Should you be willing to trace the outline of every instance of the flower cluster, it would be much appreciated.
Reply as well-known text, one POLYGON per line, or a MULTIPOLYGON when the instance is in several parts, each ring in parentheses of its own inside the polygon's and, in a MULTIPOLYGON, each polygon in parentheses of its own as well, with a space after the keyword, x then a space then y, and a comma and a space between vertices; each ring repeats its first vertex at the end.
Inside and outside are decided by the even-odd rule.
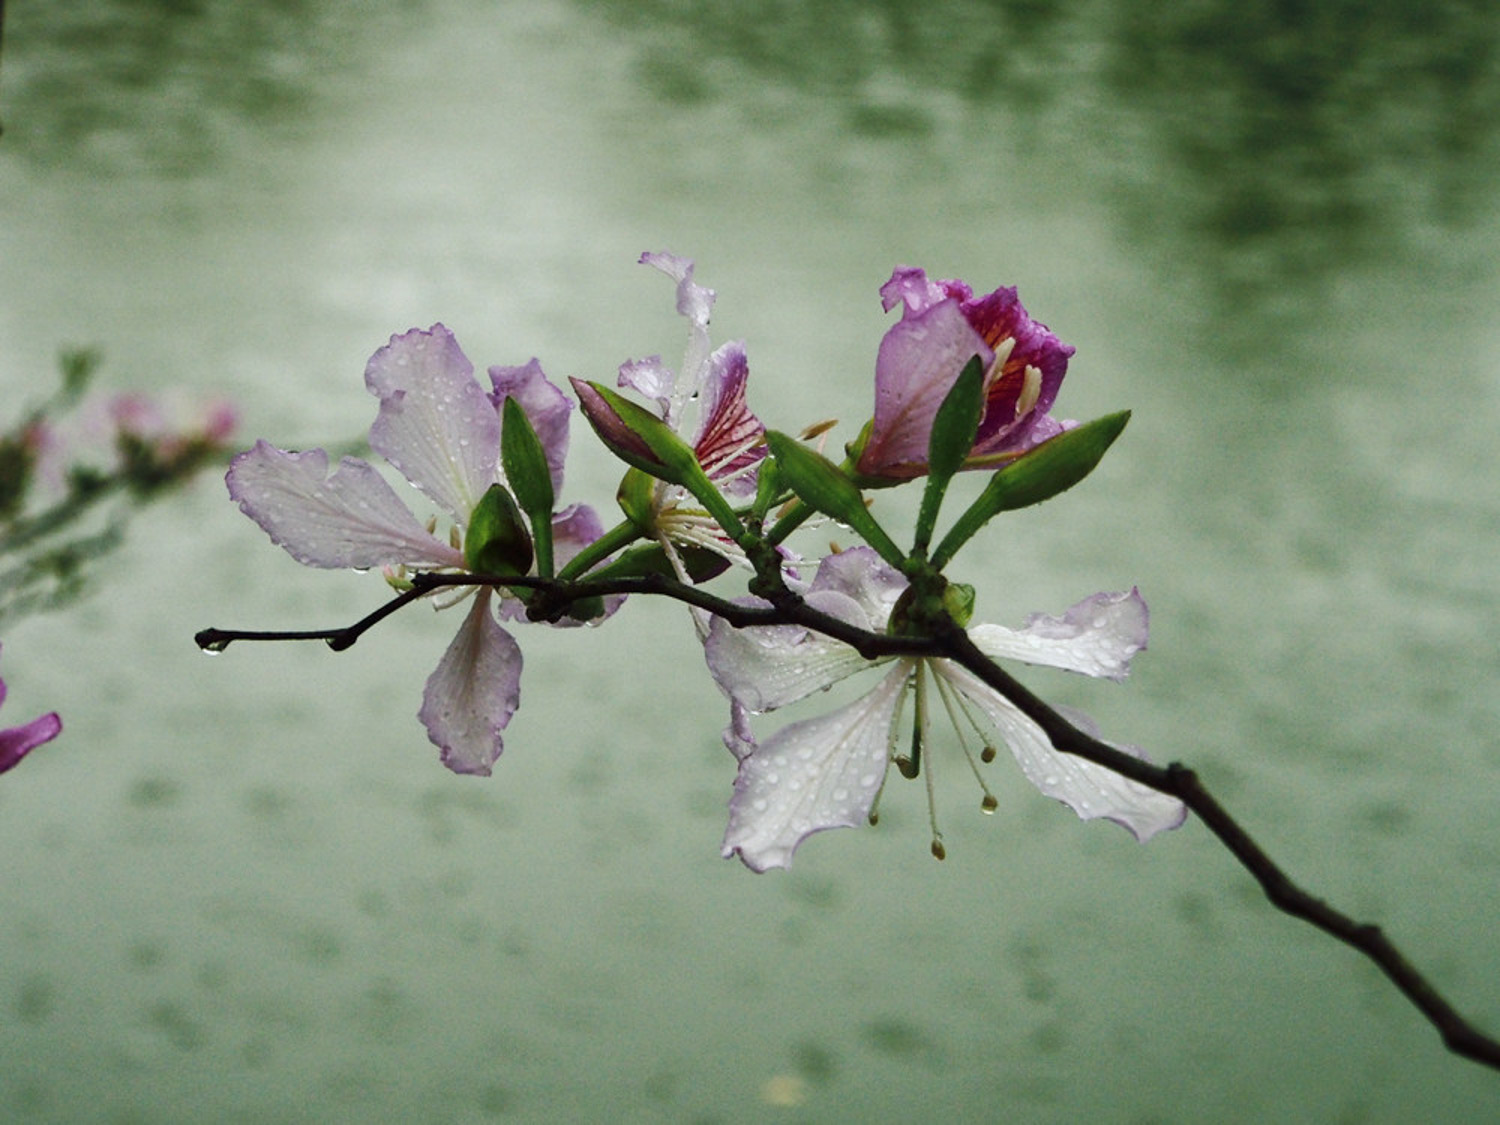
MULTIPOLYGON (((640 260, 676 282, 676 309, 688 322, 687 352, 675 373, 654 356, 621 364, 614 387, 573 377, 579 407, 603 444, 629 466, 617 497, 625 519, 609 530, 586 504, 557 508, 572 403, 533 360, 521 367, 491 367, 487 389, 443 325, 395 336, 369 360, 364 383, 379 402, 369 446, 431 501, 433 515, 415 515, 371 462, 346 456, 333 470, 323 449, 289 452, 263 441, 234 459, 227 477, 231 498, 299 563, 322 568, 380 568, 404 601, 427 597, 440 609, 468 597, 467 615, 425 686, 419 717, 450 770, 488 775, 519 701, 522 652, 503 622, 598 623, 632 591, 670 593, 692 604, 708 670, 731 704, 726 740, 738 763, 723 851, 758 871, 786 866, 802 840, 821 830, 870 822, 892 763, 906 777, 932 776, 933 714, 946 714, 982 790, 984 811, 998 807, 980 768, 1003 742, 1033 785, 1085 818, 1114 819, 1142 840, 1183 822, 1183 804, 1093 761, 1058 750, 1033 716, 959 660, 917 647, 945 629, 963 631, 984 659, 1021 661, 1119 681, 1146 642, 1147 612, 1138 591, 1092 595, 1058 616, 1035 614, 1019 629, 968 624, 974 593, 944 572, 966 541, 998 513, 1045 500, 1086 477, 1125 424, 1125 413, 1080 425, 1050 416, 1073 350, 1028 315, 1013 288, 976 297, 966 284, 899 267, 880 292, 886 310, 902 309, 876 352, 873 414, 837 465, 800 440, 766 428, 747 403, 748 365, 743 342, 712 347, 708 331, 715 293, 694 281, 694 263, 667 253, 647 253, 640 260), (875 665, 886 669, 866 694, 822 716, 791 723, 759 742, 750 717, 794 703, 875 665), (925 489, 912 547, 904 549, 878 523, 861 490, 920 480, 925 489), (833 520, 865 541, 811 565, 795 564, 783 541, 813 515, 833 520), (990 470, 992 479, 934 547, 930 546, 947 484, 961 470, 990 470), (732 563, 751 571, 749 597, 734 603, 698 590, 732 563), (861 655, 883 637, 912 641, 905 649, 861 655)), ((238 635, 211 629, 199 641, 219 647, 238 635)), ((1140 750, 1106 743, 1128 764, 1140 750)), ((934 816, 932 850, 944 853, 934 816)))

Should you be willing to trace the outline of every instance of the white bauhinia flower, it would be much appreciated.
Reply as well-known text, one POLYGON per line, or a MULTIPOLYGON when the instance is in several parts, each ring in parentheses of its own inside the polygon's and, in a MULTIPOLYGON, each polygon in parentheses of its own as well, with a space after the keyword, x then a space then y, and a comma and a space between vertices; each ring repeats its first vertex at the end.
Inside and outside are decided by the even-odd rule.
MULTIPOLYGON (((1009 747, 1027 778, 1043 793, 1070 806, 1082 819, 1105 818, 1121 824, 1142 841, 1181 824, 1187 812, 1181 802, 1086 760, 1055 750, 1044 732, 1007 699, 950 659, 893 656, 870 662, 846 644, 795 625, 737 629, 715 617, 705 644, 708 668, 738 708, 767 712, 804 698, 868 667, 890 665, 875 687, 856 700, 822 716, 791 723, 757 744, 738 711, 725 740, 740 762, 722 851, 757 871, 788 866, 796 847, 813 832, 868 823, 892 760, 915 773, 919 764, 896 754, 904 736, 912 738, 917 754, 930 740, 931 696, 935 694, 965 743, 976 734, 984 743, 981 760, 991 759, 990 731, 1009 747), (901 723, 904 702, 913 695, 917 715, 911 727, 901 723)), ((1147 610, 1137 590, 1086 598, 1058 617, 1035 613, 1018 631, 993 624, 970 627, 969 636, 984 654, 1121 681, 1133 656, 1147 644, 1147 610)), ((808 604, 862 629, 882 633, 908 581, 870 549, 862 546, 825 558, 805 595, 808 604)), ((990 812, 997 804, 986 788, 983 807, 990 812)), ((1087 717, 1073 715, 1074 722, 1091 730, 1087 717)), ((1123 751, 1145 758, 1137 747, 1119 746, 1123 751)), ((934 824, 934 852, 943 854, 934 824)))

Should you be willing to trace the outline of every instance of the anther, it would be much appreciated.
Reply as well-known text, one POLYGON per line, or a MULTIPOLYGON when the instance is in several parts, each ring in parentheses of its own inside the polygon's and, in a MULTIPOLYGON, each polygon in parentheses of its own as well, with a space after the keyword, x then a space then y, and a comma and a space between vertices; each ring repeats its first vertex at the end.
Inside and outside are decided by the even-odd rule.
POLYGON ((936 860, 943 861, 946 857, 946 850, 940 838, 935 837, 932 841, 930 847, 931 853, 936 860))
POLYGON ((810 424, 799 433, 799 440, 807 441, 817 437, 832 429, 837 423, 837 419, 829 419, 810 424))
POLYGON ((993 794, 986 793, 982 799, 981 804, 981 810, 984 814, 989 815, 993 814, 998 808, 998 802, 993 794))
POLYGON ((991 745, 987 744, 982 747, 980 754, 980 761, 987 764, 993 762, 997 754, 996 749, 991 745))

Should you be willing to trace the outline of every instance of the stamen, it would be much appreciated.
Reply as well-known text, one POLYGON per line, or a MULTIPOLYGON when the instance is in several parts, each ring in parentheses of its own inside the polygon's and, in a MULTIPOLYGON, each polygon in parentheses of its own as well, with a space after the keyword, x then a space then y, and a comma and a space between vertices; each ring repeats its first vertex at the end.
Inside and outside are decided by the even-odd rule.
MULTIPOLYGON (((898 698, 895 712, 887 734, 887 761, 897 761, 895 750, 896 742, 896 732, 900 727, 905 705, 907 692, 904 688, 898 698)), ((878 810, 879 802, 884 791, 883 782, 872 803, 867 822, 872 826, 878 823, 878 810)))
POLYGON ((991 370, 998 371, 1002 369, 1012 354, 1017 342, 1015 336, 1008 336, 1001 341, 994 345, 994 360, 991 370))
MULTIPOLYGON (((960 714, 975 734, 984 740, 984 733, 958 693, 946 679, 940 675, 934 677, 941 698, 964 755, 983 793, 980 810, 991 815, 998 807, 998 802, 988 787, 978 768, 959 720, 960 714)), ((981 761, 990 762, 995 756, 995 750, 986 740, 979 756, 981 761)))
POLYGON ((920 776, 925 722, 925 686, 923 674, 923 664, 919 661, 913 676, 907 683, 913 684, 916 695, 909 755, 895 757, 894 760, 903 777, 910 780, 920 776))
POLYGON ((1024 370, 1022 388, 1015 407, 1015 415, 1018 419, 1032 409, 1038 400, 1041 388, 1042 375, 1039 369, 1033 365, 1028 364, 1024 370))
POLYGON ((808 441, 820 436, 830 430, 837 425, 837 419, 828 419, 807 425, 798 435, 800 441, 808 441))
MULTIPOLYGON (((916 685, 916 711, 921 730, 922 742, 930 741, 930 723, 927 705, 926 676, 927 662, 919 659, 916 663, 915 681, 916 685)), ((929 763, 925 776, 925 784, 930 828, 932 833, 931 852, 936 859, 943 860, 946 856, 946 852, 936 818, 933 771, 929 763)))

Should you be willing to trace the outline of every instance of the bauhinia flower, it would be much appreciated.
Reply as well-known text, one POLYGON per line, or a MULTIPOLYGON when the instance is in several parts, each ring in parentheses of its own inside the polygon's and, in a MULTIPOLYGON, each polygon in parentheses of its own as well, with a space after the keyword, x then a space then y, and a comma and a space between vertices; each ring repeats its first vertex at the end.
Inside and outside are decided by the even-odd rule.
MULTIPOLYGON (((931 743, 932 699, 936 697, 951 722, 983 792, 982 809, 992 813, 998 803, 985 785, 970 745, 979 738, 981 763, 993 758, 992 734, 1008 745, 1027 778, 1043 793, 1068 805, 1083 819, 1107 818, 1123 825, 1142 841, 1184 822, 1185 808, 1179 801, 1080 758, 1055 750, 1042 730, 1009 701, 961 666, 940 658, 892 657, 870 662, 846 644, 796 626, 735 629, 716 617, 705 644, 709 670, 738 707, 760 713, 791 704, 875 664, 891 665, 872 689, 855 701, 822 716, 791 723, 758 744, 737 711, 725 741, 740 760, 722 851, 757 871, 788 866, 797 846, 813 832, 868 823, 893 760, 911 777, 926 766, 931 810, 931 766, 923 752, 931 743), (916 711, 909 727, 901 719, 909 697, 916 711), (909 756, 898 756, 899 746, 910 746, 909 756)), ((1117 680, 1125 678, 1130 659, 1147 644, 1147 609, 1137 590, 1092 596, 1056 617, 1036 613, 1018 630, 987 624, 969 628, 974 643, 990 658, 1019 660, 1117 680)), ((863 629, 882 633, 908 581, 868 548, 858 547, 824 559, 805 596, 808 604, 863 629)), ((934 818, 933 851, 941 858, 943 849, 934 818)), ((1144 758, 1138 747, 1120 748, 1144 758)))
POLYGON ((886 311, 902 304, 902 318, 888 330, 877 353, 875 416, 856 458, 856 472, 867 478, 902 480, 924 475, 934 415, 966 364, 977 354, 985 371, 985 410, 965 468, 997 467, 1061 431, 1065 425, 1048 416, 1075 348, 1064 344, 1044 326, 1028 317, 1015 288, 1002 288, 976 299, 967 283, 956 280, 930 281, 922 269, 898 266, 880 292, 886 311))
MULTIPOLYGON (((712 486, 731 496, 754 491, 756 467, 766 454, 763 423, 750 411, 746 399, 748 367, 743 341, 734 341, 712 350, 708 327, 716 293, 693 282, 694 262, 671 254, 646 252, 639 261, 664 273, 677 283, 677 311, 689 321, 689 337, 682 363, 675 374, 656 356, 626 362, 619 369, 618 386, 633 389, 657 405, 659 420, 681 437, 695 414, 691 442, 685 442, 712 486)), ((703 547, 732 559, 743 559, 714 517, 700 505, 682 484, 658 478, 629 514, 672 555, 672 545, 703 547)), ((621 413, 593 384, 573 379, 582 410, 605 442, 636 465, 672 475, 621 413)))
MULTIPOLYGON (((0 730, 0 774, 14 767, 33 750, 57 737, 62 728, 59 716, 54 712, 49 712, 19 726, 0 730)), ((0 677, 0 704, 4 703, 7 689, 4 680, 0 677)))
MULTIPOLYGON (((518 402, 541 442, 553 487, 560 486, 571 402, 545 376, 536 359, 523 367, 490 367, 491 392, 483 390, 453 335, 442 324, 396 336, 373 355, 365 371, 366 386, 379 400, 378 415, 369 432, 369 445, 448 515, 453 525, 448 537, 437 537, 435 518, 424 525, 372 464, 347 456, 331 474, 323 449, 289 453, 263 441, 234 459, 226 478, 231 496, 247 514, 299 562, 321 568, 384 568, 398 583, 404 567, 461 571, 474 569, 466 557, 465 531, 493 486, 505 486, 501 461, 501 410, 508 397, 518 402)), ((518 706, 522 659, 518 644, 496 620, 524 617, 524 608, 516 597, 483 586, 476 591, 464 622, 427 683, 419 716, 444 763, 455 772, 488 775, 503 747, 502 732, 518 706)), ((558 562, 565 561, 603 533, 595 512, 584 504, 557 512, 551 523, 558 562)), ((529 545, 521 528, 525 567, 531 564, 529 545)))

